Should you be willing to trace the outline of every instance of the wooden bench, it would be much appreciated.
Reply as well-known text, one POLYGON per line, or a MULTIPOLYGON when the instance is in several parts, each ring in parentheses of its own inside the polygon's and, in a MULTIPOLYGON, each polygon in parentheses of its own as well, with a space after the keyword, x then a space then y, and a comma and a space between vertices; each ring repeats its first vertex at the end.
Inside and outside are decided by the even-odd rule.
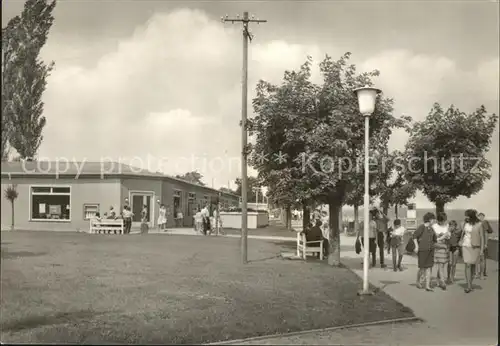
POLYGON ((90 233, 93 234, 111 234, 113 231, 113 234, 119 234, 124 235, 124 219, 104 219, 99 221, 97 220, 90 220, 90 233))
POLYGON ((324 256, 323 250, 324 240, 316 241, 307 241, 304 233, 298 232, 297 235, 297 256, 303 258, 305 261, 307 254, 316 255, 319 253, 320 260, 323 260, 324 256))

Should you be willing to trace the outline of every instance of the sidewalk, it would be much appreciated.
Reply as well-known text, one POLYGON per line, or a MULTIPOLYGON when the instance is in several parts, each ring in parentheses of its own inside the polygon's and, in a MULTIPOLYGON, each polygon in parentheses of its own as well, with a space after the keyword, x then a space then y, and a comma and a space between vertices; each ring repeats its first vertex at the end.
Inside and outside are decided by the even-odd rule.
MULTIPOLYGON (((386 254, 385 259, 386 269, 374 268, 369 271, 369 280, 371 284, 382 289, 395 299, 413 310, 417 317, 421 317, 429 325, 437 329, 438 333, 448 336, 447 340, 454 340, 457 345, 492 345, 498 343, 498 262, 487 260, 488 275, 486 279, 474 281, 475 290, 468 294, 464 293, 464 286, 465 282, 464 267, 462 263, 457 264, 456 283, 447 287, 446 292, 436 287, 432 293, 420 290, 415 287, 417 269, 417 260, 415 256, 406 255, 403 259, 403 266, 407 269, 402 272, 394 272, 391 268, 392 259, 386 254)), ((341 244, 352 249, 342 253, 342 262, 362 278, 363 274, 362 268, 361 255, 357 255, 354 250, 355 237, 341 236, 341 244)))

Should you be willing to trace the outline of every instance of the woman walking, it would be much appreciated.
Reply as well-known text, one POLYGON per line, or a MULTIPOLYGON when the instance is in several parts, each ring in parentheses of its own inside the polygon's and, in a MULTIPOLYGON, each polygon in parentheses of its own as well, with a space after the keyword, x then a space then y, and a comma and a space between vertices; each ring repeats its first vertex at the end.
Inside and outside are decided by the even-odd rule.
POLYGON ((449 230, 450 234, 449 245, 449 256, 447 276, 447 284, 453 284, 455 280, 456 267, 459 255, 459 241, 462 236, 462 230, 458 226, 457 221, 453 220, 449 222, 449 230))
POLYGON ((472 285, 475 274, 476 265, 480 257, 484 250, 483 224, 480 221, 475 210, 471 209, 465 210, 465 221, 462 228, 463 230, 462 236, 460 242, 462 249, 463 258, 465 266, 465 274, 467 285, 465 289, 465 293, 470 293, 473 289, 472 285))
POLYGON ((436 235, 432 227, 435 222, 436 216, 432 213, 426 213, 423 218, 424 224, 422 224, 418 227, 413 236, 418 242, 418 267, 417 280, 416 284, 417 288, 422 288, 422 279, 425 278, 425 289, 431 293, 432 289, 430 285, 431 279, 431 270, 434 265, 434 245, 436 242, 436 235))
POLYGON ((448 241, 450 238, 450 234, 447 223, 447 217, 446 213, 442 212, 437 215, 437 222, 432 227, 436 235, 436 239, 434 255, 434 261, 437 265, 437 278, 439 283, 439 287, 446 291, 445 274, 445 267, 449 261, 449 248, 448 241))

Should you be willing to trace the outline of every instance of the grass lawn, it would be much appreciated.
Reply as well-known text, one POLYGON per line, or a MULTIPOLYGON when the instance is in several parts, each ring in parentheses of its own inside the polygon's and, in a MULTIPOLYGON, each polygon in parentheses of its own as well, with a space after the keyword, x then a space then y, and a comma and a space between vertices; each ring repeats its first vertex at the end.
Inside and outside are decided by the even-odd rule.
POLYGON ((181 344, 213 342, 262 335, 413 316, 411 311, 383 293, 370 297, 358 297, 356 292, 362 284, 355 274, 344 268, 333 268, 314 260, 306 262, 283 260, 277 257, 285 245, 257 240, 249 240, 249 258, 252 262, 244 266, 239 264, 239 240, 234 238, 155 235, 110 236, 55 232, 2 232, 1 258, 1 342, 44 343, 146 343, 181 344))

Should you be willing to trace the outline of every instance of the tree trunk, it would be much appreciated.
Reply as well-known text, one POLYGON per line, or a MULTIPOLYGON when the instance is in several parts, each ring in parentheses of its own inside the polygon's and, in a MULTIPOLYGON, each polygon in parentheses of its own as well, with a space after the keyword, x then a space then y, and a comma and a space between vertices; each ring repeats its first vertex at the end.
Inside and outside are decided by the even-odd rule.
POLYGON ((15 216, 14 201, 11 201, 11 231, 14 231, 15 225, 15 216))
POLYGON ((328 264, 331 266, 340 266, 340 232, 340 215, 342 207, 342 202, 336 198, 329 201, 329 247, 328 264))
POLYGON ((437 203, 436 201, 436 217, 437 215, 438 214, 444 212, 445 203, 443 202, 438 201, 437 203))
POLYGON ((398 204, 395 204, 395 216, 397 220, 398 218, 398 204))
POLYGON ((292 231, 292 221, 291 208, 290 206, 286 206, 286 228, 287 230, 292 231))
POLYGON ((310 210, 308 205, 307 202, 304 201, 302 207, 303 205, 303 219, 302 221, 303 225, 303 229, 304 231, 308 228, 310 227, 310 210))
POLYGON ((357 237, 359 230, 359 206, 355 204, 354 207, 354 232, 356 235, 357 237))

